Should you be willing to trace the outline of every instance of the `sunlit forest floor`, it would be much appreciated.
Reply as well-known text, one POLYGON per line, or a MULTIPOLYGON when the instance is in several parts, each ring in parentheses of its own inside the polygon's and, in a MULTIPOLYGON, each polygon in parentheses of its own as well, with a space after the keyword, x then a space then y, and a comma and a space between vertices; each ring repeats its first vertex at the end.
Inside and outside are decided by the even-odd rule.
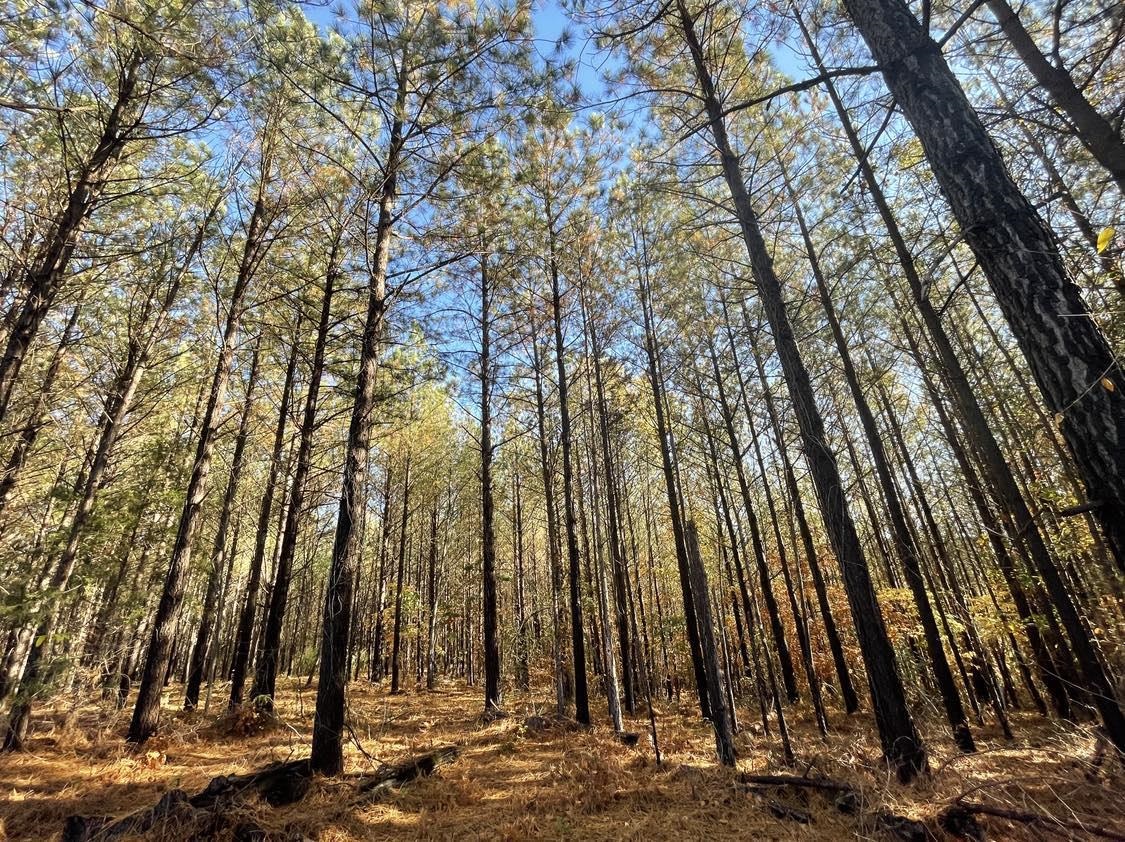
MULTIPOLYGON (((764 737, 752 711, 742 707, 737 772, 716 765, 711 732, 694 714, 691 697, 655 703, 663 767, 656 767, 645 712, 629 719, 626 728, 644 735, 635 747, 625 746, 604 723, 588 731, 528 727, 527 717, 548 711, 548 691, 506 694, 506 718, 482 724, 479 689, 444 681, 436 691, 390 696, 384 688, 361 681, 350 686, 349 703, 354 732, 347 758, 349 772, 365 771, 441 745, 458 744, 461 757, 371 806, 355 808, 346 782, 319 779, 303 801, 278 809, 256 801, 236 807, 270 839, 621 839, 894 839, 875 817, 881 810, 924 822, 942 840, 936 815, 957 796, 1095 825, 1125 835, 1125 777, 1115 760, 1094 767, 1095 743, 1091 730, 1015 715, 1016 742, 1008 744, 991 728, 977 728, 979 753, 964 757, 928 722, 933 773, 911 787, 887 781, 866 715, 833 717, 831 738, 821 742, 811 719, 794 712, 791 725, 799 762, 788 769, 781 763, 775 735, 764 737), (749 787, 742 774, 804 774, 846 781, 862 793, 863 807, 851 814, 841 811, 828 791, 749 787)), ((216 695, 210 713, 172 712, 182 689, 168 690, 163 733, 133 754, 122 743, 130 712, 90 702, 75 708, 61 701, 40 709, 29 751, 0 761, 0 838, 58 839, 69 814, 121 816, 150 806, 173 787, 197 793, 215 776, 252 771, 268 763, 307 756, 316 690, 290 681, 279 699, 282 724, 247 735, 232 732, 232 722, 217 715, 226 699, 216 695)), ((982 816, 979 823, 990 839, 1087 838, 1073 830, 982 816)), ((208 834, 199 827, 167 820, 146 833, 150 839, 195 839, 208 834)), ((225 838, 237 838, 231 821, 225 838)))

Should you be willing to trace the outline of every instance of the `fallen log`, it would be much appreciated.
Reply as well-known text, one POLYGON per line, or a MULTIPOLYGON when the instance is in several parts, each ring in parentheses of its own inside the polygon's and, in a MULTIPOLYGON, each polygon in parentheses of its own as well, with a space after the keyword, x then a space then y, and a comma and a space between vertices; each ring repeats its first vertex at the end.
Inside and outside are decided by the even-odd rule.
POLYGON ((986 803, 960 800, 943 810, 938 819, 943 828, 955 827, 964 821, 964 816, 979 815, 996 817, 1027 824, 1058 828, 1120 842, 1125 842, 1125 833, 1093 823, 1061 818, 1047 814, 1016 810, 986 803))
MULTIPOLYGON (((179 788, 165 793, 155 805, 118 819, 108 816, 69 816, 65 821, 62 842, 91 842, 145 834, 160 822, 171 819, 185 824, 218 814, 237 801, 256 795, 273 807, 294 803, 305 797, 312 785, 311 760, 305 759, 273 764, 256 771, 240 775, 226 775, 213 778, 204 789, 191 796, 179 788)), ((432 774, 437 767, 455 759, 460 751, 454 746, 447 746, 409 759, 398 764, 386 765, 374 774, 348 775, 345 780, 354 781, 361 796, 356 803, 371 803, 418 778, 432 774)), ((242 833, 244 838, 253 838, 254 834, 242 833)))
POLYGON ((175 817, 188 818, 194 811, 187 793, 179 789, 174 789, 164 794, 154 806, 131 814, 117 821, 105 816, 86 817, 75 815, 70 816, 66 819, 62 836, 63 842, 86 842, 90 840, 112 839, 124 836, 134 836, 144 834, 160 821, 175 817))
POLYGON ((419 778, 431 775, 439 766, 454 761, 459 755, 459 749, 455 746, 445 746, 395 765, 386 765, 372 775, 366 775, 361 778, 357 788, 359 795, 353 803, 357 806, 375 803, 390 793, 419 778))
POLYGON ((763 775, 743 774, 738 778, 743 785, 756 786, 790 786, 819 789, 832 792, 854 792, 854 787, 846 783, 826 778, 813 778, 791 775, 763 775))

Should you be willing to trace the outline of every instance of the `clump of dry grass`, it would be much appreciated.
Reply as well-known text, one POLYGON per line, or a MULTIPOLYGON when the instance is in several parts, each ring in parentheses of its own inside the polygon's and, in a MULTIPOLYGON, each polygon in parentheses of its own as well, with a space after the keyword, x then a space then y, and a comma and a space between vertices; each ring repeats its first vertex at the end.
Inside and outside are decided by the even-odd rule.
MULTIPOLYGON (((1093 730, 1016 715, 1017 740, 1010 745, 988 729, 978 729, 979 753, 960 756, 936 726, 931 731, 932 773, 909 787, 898 786, 879 761, 879 747, 868 718, 834 714, 829 739, 821 741, 806 710, 794 710, 791 724, 800 762, 784 768, 774 739, 751 731, 752 713, 744 707, 737 771, 715 764, 712 734, 689 703, 655 703, 663 765, 657 768, 647 736, 634 747, 623 746, 607 723, 576 730, 551 721, 548 685, 540 693, 510 693, 504 704, 508 716, 482 723, 480 692, 461 683, 444 682, 438 691, 389 696, 383 688, 358 681, 348 695, 352 730, 347 757, 349 771, 360 772, 446 744, 460 745, 461 759, 373 804, 356 808, 348 781, 317 780, 306 799, 280 809, 251 801, 230 807, 221 830, 165 821, 146 837, 180 841, 214 833, 232 838, 239 824, 259 827, 275 838, 313 838, 323 841, 401 837, 427 839, 678 839, 690 838, 831 839, 880 838, 872 818, 879 809, 923 821, 941 837, 936 818, 945 806, 962 797, 1125 830, 1118 801, 1124 777, 1116 760, 1092 770, 1093 730), (786 787, 748 788, 741 775, 770 772, 827 777, 847 782, 859 793, 862 808, 854 815, 838 810, 832 793, 786 787)), ((314 692, 286 683, 270 728, 253 716, 172 712, 177 695, 170 693, 162 733, 134 755, 122 743, 128 715, 91 702, 56 701, 54 713, 32 737, 29 751, 0 763, 0 835, 10 839, 57 838, 67 815, 120 815, 151 806, 170 788, 199 792, 213 776, 245 772, 307 754, 314 692)), ((986 817, 980 821, 999 839, 1043 839, 1051 828, 986 817)), ((647 712, 627 719, 627 729, 648 735, 647 712)), ((1082 838, 1064 828, 1060 838, 1082 838)))

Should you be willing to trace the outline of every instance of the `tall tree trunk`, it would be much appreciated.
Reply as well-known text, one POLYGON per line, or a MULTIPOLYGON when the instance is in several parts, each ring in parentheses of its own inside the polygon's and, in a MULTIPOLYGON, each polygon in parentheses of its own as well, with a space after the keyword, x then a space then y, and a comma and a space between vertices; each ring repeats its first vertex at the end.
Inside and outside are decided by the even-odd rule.
POLYGON ((729 404, 713 345, 709 349, 722 418, 731 451, 731 456, 750 532, 759 578, 759 583, 765 603, 776 653, 781 667, 783 683, 789 702, 796 702, 799 696, 797 689, 794 669, 770 575, 766 563, 765 549, 756 512, 754 508, 742 458, 743 452, 734 427, 732 408, 729 404))
POLYGON ((572 693, 572 684, 566 662, 564 640, 566 621, 562 608, 562 568, 554 491, 554 480, 548 453, 545 398, 543 386, 543 363, 537 330, 536 318, 532 313, 529 339, 531 344, 536 394, 537 437, 547 525, 548 551, 550 570, 552 618, 554 636, 552 648, 556 697, 556 711, 559 716, 565 716, 572 693))
POLYGON ((549 252, 549 266, 560 421, 564 507, 564 519, 569 575, 569 588, 575 695, 576 720, 583 725, 591 724, 588 695, 580 576, 581 568, 574 495, 574 482, 572 462, 572 433, 568 399, 568 389, 563 332, 562 294, 556 256, 556 235, 549 197, 545 210, 548 222, 549 252))
POLYGON ((243 694, 252 651, 252 638, 259 611, 258 600, 274 499, 279 479, 282 474, 282 460, 300 344, 300 331, 302 319, 299 313, 297 320, 285 371, 276 425, 263 496, 261 501, 255 535, 254 551, 251 558, 246 589, 234 640, 229 707, 233 709, 243 703, 243 694))
POLYGON ((920 552, 908 525, 902 501, 893 480, 889 461, 879 433, 874 414, 864 394, 814 246, 803 214, 782 163, 785 184, 794 210, 821 304, 832 334, 850 392, 861 421, 874 467, 881 486, 895 541, 895 550, 904 570, 921 623, 931 666, 956 743, 963 752, 974 752, 975 747, 961 699, 945 654, 937 623, 921 571, 920 552))
POLYGON ((682 513, 672 458, 671 438, 664 412, 664 385, 660 363, 660 352, 657 340, 650 283, 647 277, 647 248, 642 230, 640 244, 645 253, 639 273, 639 297, 641 302, 645 334, 645 345, 650 386, 652 391, 657 435, 673 534, 684 609, 685 624, 701 713, 705 720, 711 716, 706 669, 700 639, 694 599, 692 595, 689 563, 683 530, 682 513))
POLYGON ((494 499, 492 481, 493 446, 492 441, 492 412, 493 364, 491 355, 492 291, 486 252, 480 258, 480 310, 481 344, 479 360, 480 370, 480 454, 482 569, 482 598, 484 650, 484 706, 486 715, 500 711, 501 706, 500 673, 501 668, 495 552, 494 499))
POLYGON ((411 455, 408 451, 404 470, 402 510, 395 590, 395 616, 392 633, 391 676, 391 694, 401 693, 400 676, 400 654, 402 642, 402 598, 408 542, 411 455))
POLYGON ((221 412, 224 405, 235 341, 244 309, 244 300, 255 270, 269 245, 265 238, 268 226, 264 183, 262 183, 250 218, 238 274, 232 289, 217 360, 206 400, 206 407, 200 427, 194 461, 165 582, 152 626, 149 646, 127 739, 132 743, 141 744, 157 730, 159 723, 162 681, 172 657, 172 645, 190 572, 191 553, 200 526, 221 412))
POLYGON ((742 231, 758 293, 767 316, 800 427, 811 474, 817 489, 824 520, 842 572, 866 670, 883 751, 902 781, 908 781, 926 767, 926 753, 912 719, 864 554, 845 499, 836 459, 827 446, 822 420, 787 314, 780 283, 754 213, 736 155, 727 136, 722 108, 685 0, 675 0, 683 33, 691 54, 714 141, 742 231))
POLYGON ((987 0, 986 4, 996 19, 1009 42, 1038 84, 1045 89, 1070 122, 1079 140, 1112 177, 1121 192, 1125 195, 1125 144, 1119 131, 1093 107, 1075 83, 1070 73, 1064 68, 1051 64, 1021 22, 1017 13, 1006 0, 987 0))
MULTIPOLYGON (((882 69, 884 79, 917 134, 935 176, 956 217, 1027 360, 1051 414, 1057 417, 1110 546, 1120 559, 1125 551, 1125 374, 1066 271, 1053 236, 1010 177, 998 151, 938 48, 902 0, 846 0, 845 6, 882 69)), ((1105 698, 1098 707, 1115 744, 1125 751, 1125 719, 1101 670, 1079 650, 1093 695, 1105 698)))
POLYGON ((295 471, 291 486, 276 568, 263 630, 259 640, 251 697, 260 700, 266 710, 272 710, 279 664, 282 632, 287 606, 297 540, 304 508, 308 475, 310 470, 320 388, 324 370, 325 349, 331 324, 333 294, 338 276, 340 231, 336 231, 330 251, 313 354, 301 423, 295 471))
POLYGON ((684 527, 692 579, 692 592, 696 601, 696 612, 699 620, 703 649, 707 661, 708 691, 712 715, 711 719, 716 741, 717 756, 722 765, 732 767, 736 765, 736 758, 732 727, 732 712, 728 707, 722 684, 723 676, 719 664, 718 648, 716 643, 706 574, 700 553, 698 538, 694 521, 689 520, 684 527))
POLYGON ((230 475, 220 511, 220 517, 213 544, 210 573, 208 579, 199 626, 191 656, 184 705, 184 710, 193 710, 198 704, 200 691, 209 657, 216 610, 226 565, 226 548, 228 533, 241 479, 243 457, 249 433, 249 423, 252 412, 254 394, 258 373, 261 343, 263 334, 259 333, 253 351, 239 427, 231 460, 230 475))
POLYGON ((72 308, 61 338, 53 353, 26 420, 18 432, 18 438, 0 477, 0 517, 2 517, 12 492, 15 488, 20 473, 40 433, 49 422, 48 402, 56 379, 69 348, 73 341, 80 311, 80 303, 76 303, 72 308))
POLYGON ((606 492, 607 527, 614 593, 614 610, 620 650, 625 709, 631 714, 635 712, 635 695, 633 683, 633 663, 627 599, 627 578, 625 570, 625 552, 619 501, 614 475, 614 466, 610 444, 609 413, 603 373, 601 340, 596 327, 590 321, 583 288, 583 317, 586 334, 590 337, 592 351, 599 436, 601 443, 606 492))
MULTIPOLYGON (((1024 353, 1049 407, 1064 418, 1063 431, 1079 466, 1090 498, 1101 503, 1097 516, 1119 559, 1125 551, 1125 420, 1125 396, 1117 385, 1111 392, 1104 383, 1125 385, 1124 378, 1065 272, 1051 236, 1008 175, 998 153, 937 48, 901 0, 846 0, 846 5, 884 71, 884 77, 919 136, 930 163, 1024 353)), ((1036 523, 982 411, 934 307, 929 303, 914 261, 833 84, 825 84, 860 164, 860 169, 886 227, 912 295, 940 361, 966 429, 982 457, 1012 540, 1023 546, 1056 607, 1112 742, 1125 751, 1125 719, 1097 654, 1036 523)), ((811 51, 816 46, 806 30, 811 51)))
POLYGON ((324 605, 320 668, 312 747, 311 765, 316 772, 336 776, 343 770, 343 740, 345 724, 345 695, 352 595, 359 538, 356 528, 359 512, 364 506, 363 492, 369 452, 371 418, 376 399, 375 386, 386 311, 386 284, 399 171, 404 142, 403 116, 407 97, 406 45, 398 71, 396 101, 385 163, 368 288, 367 310, 360 352, 358 377, 346 444, 341 494, 324 605))

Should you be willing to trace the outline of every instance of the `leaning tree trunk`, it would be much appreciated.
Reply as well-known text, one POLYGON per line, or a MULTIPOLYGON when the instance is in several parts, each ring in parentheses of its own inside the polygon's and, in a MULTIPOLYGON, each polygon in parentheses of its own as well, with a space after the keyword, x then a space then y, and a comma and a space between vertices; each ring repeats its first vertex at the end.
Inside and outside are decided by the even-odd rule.
POLYGON ((147 57, 144 51, 135 47, 120 72, 114 104, 108 112, 102 132, 94 148, 73 180, 66 202, 50 222, 45 241, 31 261, 22 280, 24 299, 15 318, 10 324, 0 362, 0 423, 6 417, 13 388, 30 346, 61 288, 81 231, 101 197, 115 164, 124 150, 141 118, 130 114, 137 106, 139 95, 137 89, 139 72, 147 57))
POLYGON ((842 365, 847 384, 858 413, 878 480, 882 489, 893 536, 896 553, 903 566, 922 627, 931 666, 956 743, 963 752, 975 752, 975 746, 963 705, 940 638, 940 633, 922 573, 920 551, 907 522, 902 500, 893 479, 889 460, 878 430, 874 414, 863 391, 810 234, 803 214, 782 162, 783 179, 794 210, 819 297, 842 365))
POLYGON ((847 504, 836 459, 827 446, 824 428, 807 371, 800 354, 784 302, 782 290, 749 197, 737 157, 732 148, 726 132, 723 111, 686 0, 676 0, 685 42, 690 50, 710 126, 747 249, 756 286, 772 332, 802 434, 810 471, 819 497, 825 524, 839 563, 867 672, 875 716, 884 753, 905 783, 926 767, 926 753, 911 716, 891 645, 871 581, 869 569, 847 504))
POLYGON ((712 714, 711 719, 716 741, 717 756, 722 765, 733 767, 737 763, 731 724, 733 711, 729 710, 722 685, 723 677, 719 664, 718 648, 715 639, 706 572, 702 563, 695 523, 689 519, 685 526, 685 536, 691 569, 692 591, 696 604, 696 612, 700 622, 701 637, 705 656, 707 660, 708 692, 712 714))
POLYGON ((298 314, 292 345, 286 366, 278 415, 263 496, 261 501, 255 536, 254 552, 251 559, 247 585, 236 631, 231 671, 229 707, 234 708, 242 703, 247 672, 249 668, 254 625, 258 615, 258 598, 274 499, 279 477, 282 473, 282 458, 300 343, 299 337, 302 320, 298 314))
POLYGON ((249 435, 249 425, 260 360, 260 348, 263 335, 260 331, 254 347, 240 420, 231 461, 230 474, 220 510, 219 522, 212 547, 211 564, 198 630, 189 663, 188 678, 185 694, 184 709, 190 711, 197 707, 211 648, 211 641, 226 565, 227 537, 240 484, 244 452, 249 435))
POLYGON ((650 387, 652 391, 656 430, 676 552, 677 565, 683 601, 686 631, 702 717, 708 720, 711 715, 706 672, 690 579, 690 568, 684 536, 682 516, 672 459, 671 439, 664 413, 664 386, 661 368, 660 352, 657 342, 650 283, 641 269, 639 291, 645 334, 645 346, 650 387))
MULTIPOLYGON (((1119 561, 1125 553, 1125 375, 1069 279, 1051 234, 1012 181, 999 154, 938 49, 902 0, 845 0, 849 12, 882 68, 888 85, 918 135, 933 170, 1027 360, 1050 409, 1055 413, 1082 475, 1091 501, 1098 503, 1097 516, 1119 561)), ((910 255, 883 200, 880 210, 965 422, 982 453, 1016 541, 1024 544, 1057 609, 1112 742, 1125 751, 1125 718, 1086 630, 1011 472, 968 384, 935 309, 929 304, 910 255)), ((868 186, 875 182, 869 165, 860 161, 868 186)), ((830 86, 829 92, 848 129, 846 114, 830 86)))
POLYGON ((331 307, 334 288, 338 272, 337 261, 339 236, 333 242, 326 275, 319 320, 301 424, 295 472, 290 491, 272 590, 263 629, 258 642, 258 650, 250 698, 261 699, 265 710, 272 710, 279 662, 282 631, 287 605, 300 522, 303 512, 307 478, 311 467, 312 448, 320 386, 323 374, 325 350, 331 321, 331 307))
POLYGON ((986 4, 995 17, 1006 37, 1038 84, 1047 91, 1069 120, 1080 141, 1112 177, 1121 191, 1125 194, 1125 144, 1119 131, 1093 107, 1075 83, 1071 75, 1066 69, 1052 65, 1040 50, 1020 20, 1017 13, 1006 0, 987 0, 986 4))
POLYGON ((254 272, 268 246, 265 236, 268 225, 263 183, 249 221, 239 270, 230 298, 217 361, 214 369, 176 538, 162 594, 153 620, 149 646, 127 739, 133 743, 142 743, 156 731, 159 724, 161 692, 164 678, 173 655, 173 637, 178 623, 189 576, 192 550, 201 522, 216 438, 221 421, 220 414, 224 404, 234 346, 244 309, 244 300, 254 272))
MULTIPOLYGON (((1063 265, 1053 235, 1012 180, 999 153, 938 48, 902 0, 847 0, 845 5, 883 71, 885 81, 917 134, 936 178, 961 227, 1026 358, 1047 405, 1056 418, 1074 457, 1109 544, 1119 559, 1125 555, 1125 374, 1063 265)), ((1086 676, 1095 694, 1107 696, 1100 710, 1117 746, 1125 749, 1125 718, 1097 674, 1086 676)))
POLYGON ((74 304, 61 338, 52 356, 36 395, 35 400, 26 420, 20 429, 16 443, 0 476, 0 517, 2 517, 12 492, 16 486, 19 475, 40 433, 49 422, 48 400, 68 349, 72 342, 80 311, 80 304, 74 304))

